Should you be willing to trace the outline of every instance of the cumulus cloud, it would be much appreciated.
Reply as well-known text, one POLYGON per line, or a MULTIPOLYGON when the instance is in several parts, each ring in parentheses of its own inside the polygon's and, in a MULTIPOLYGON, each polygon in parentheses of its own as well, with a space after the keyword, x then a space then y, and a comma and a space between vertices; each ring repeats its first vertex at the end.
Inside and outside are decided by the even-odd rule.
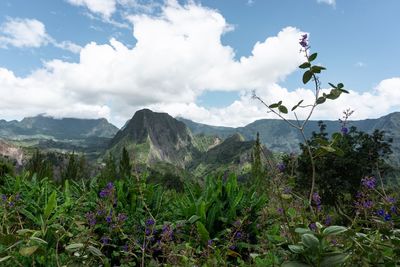
POLYGON ((67 0, 70 4, 78 6, 84 6, 92 12, 95 13, 102 15, 105 18, 110 18, 112 15, 116 10, 116 0, 67 0))
MULTIPOLYGON (((296 70, 303 58, 299 51, 298 41, 302 31, 292 27, 283 28, 276 36, 269 37, 256 43, 249 56, 236 59, 233 47, 222 44, 221 37, 233 29, 218 11, 193 3, 182 5, 175 1, 169 1, 163 8, 159 15, 135 15, 127 18, 133 23, 133 35, 137 41, 133 48, 114 39, 106 44, 89 43, 80 50, 79 61, 74 63, 57 60, 46 62, 43 67, 25 77, 18 77, 9 70, 0 69, 0 113, 9 118, 13 118, 43 113, 56 116, 105 117, 120 126, 137 110, 145 107, 202 122, 217 125, 239 126, 249 123, 256 119, 272 117, 264 107, 250 97, 253 89, 269 104, 282 99, 289 108, 301 99, 309 100, 313 98, 312 90, 305 88, 290 90, 282 87, 278 84, 296 70), (206 108, 196 104, 196 100, 204 91, 241 91, 241 98, 225 108, 206 108)), ((359 117, 380 116, 399 106, 400 88, 399 77, 383 81, 370 93, 353 93, 336 101, 320 107, 314 118, 336 118, 344 108, 353 108, 359 117), (376 99, 388 105, 384 107, 376 104, 376 99)), ((305 115, 303 110, 298 116, 305 115)))
POLYGON ((332 6, 336 6, 336 0, 317 0, 318 3, 322 3, 327 4, 332 6))
POLYGON ((35 19, 8 18, 5 23, 0 26, 0 46, 3 47, 11 46, 20 47, 39 47, 48 43, 50 39, 46 32, 45 27, 43 23, 35 19))
POLYGON ((6 48, 10 46, 21 48, 36 48, 50 44, 62 49, 67 50, 73 53, 79 53, 81 47, 69 41, 58 42, 47 33, 45 26, 42 22, 35 19, 21 18, 7 18, 6 22, 3 23, 0 27, 0 48, 6 48))

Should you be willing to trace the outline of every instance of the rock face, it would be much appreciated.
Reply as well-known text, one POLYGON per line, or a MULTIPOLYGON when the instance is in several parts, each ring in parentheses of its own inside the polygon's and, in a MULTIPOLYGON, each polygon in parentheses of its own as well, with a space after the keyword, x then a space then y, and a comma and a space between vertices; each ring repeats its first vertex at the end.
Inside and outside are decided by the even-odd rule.
POLYGON ((137 112, 116 135, 110 142, 110 152, 117 154, 121 151, 123 147, 127 148, 139 162, 149 164, 157 162, 166 162, 178 166, 183 167, 192 159, 193 155, 196 151, 194 144, 194 139, 190 131, 184 123, 177 120, 166 113, 157 113, 148 109, 144 109, 137 112))
POLYGON ((0 156, 13 160, 14 160, 19 164, 17 165, 22 165, 24 157, 24 153, 23 153, 22 149, 21 149, 6 142, 2 140, 0 140, 0 156))
POLYGON ((41 115, 34 117, 29 117, 25 118, 19 122, 17 121, 0 121, 0 137, 8 139, 23 139, 35 137, 51 138, 60 140, 69 139, 82 139, 92 137, 96 137, 109 138, 113 137, 118 130, 118 128, 111 124, 105 119, 86 119, 66 118, 58 119, 41 115))

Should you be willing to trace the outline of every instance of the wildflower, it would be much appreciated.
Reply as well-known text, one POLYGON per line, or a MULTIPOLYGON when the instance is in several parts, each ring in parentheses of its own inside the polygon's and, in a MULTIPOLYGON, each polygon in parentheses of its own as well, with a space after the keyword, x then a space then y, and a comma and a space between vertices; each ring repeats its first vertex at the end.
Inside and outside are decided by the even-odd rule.
POLYGON ((319 206, 317 205, 321 205, 321 198, 317 192, 314 192, 312 198, 315 204, 315 205, 319 206))
POLYGON ((285 187, 283 191, 284 194, 290 194, 292 191, 293 190, 289 187, 285 187))
POLYGON ((11 201, 8 203, 9 207, 14 207, 15 205, 16 204, 12 201, 11 201))
POLYGON ((373 207, 373 201, 369 200, 367 200, 362 203, 363 207, 368 209, 373 207))
POLYGON ((241 239, 243 235, 242 234, 239 230, 237 233, 236 231, 235 238, 236 239, 241 239))
POLYGON ((396 201, 396 199, 392 197, 386 197, 385 200, 389 203, 395 203, 396 201))
POLYGON ((98 211, 96 212, 98 216, 101 216, 105 214, 105 210, 103 209, 98 209, 100 210, 96 210, 98 211))
POLYGON ((109 244, 110 238, 107 236, 103 236, 101 239, 102 244, 105 245, 109 244))
POLYGON ((383 217, 385 215, 385 211, 383 209, 379 209, 377 212, 377 215, 383 217))
POLYGON ((309 227, 309 229, 313 231, 317 231, 317 227, 316 223, 310 223, 308 227, 309 227))
POLYGON ((391 215, 390 214, 386 214, 384 218, 385 221, 390 221, 391 219, 391 215))
POLYGON ((127 215, 123 213, 119 213, 117 217, 117 219, 119 222, 123 222, 126 221, 127 217, 127 215))
POLYGON ((213 244, 213 240, 209 239, 211 240, 208 240, 207 244, 209 245, 207 246, 212 246, 213 244))
POLYGON ((105 198, 111 195, 114 188, 114 186, 112 182, 109 182, 106 186, 106 187, 101 190, 99 194, 99 195, 101 198, 105 198))
POLYGON ((278 208, 277 211, 280 215, 283 215, 284 211, 283 208, 278 208))
POLYGON ((327 226, 331 225, 332 221, 332 219, 330 215, 327 215, 325 221, 325 225, 327 226))
POLYGON ((397 214, 397 211, 396 206, 392 206, 390 209, 391 212, 397 214))
POLYGON ((348 128, 343 126, 341 129, 341 133, 344 135, 346 135, 348 132, 348 128))
POLYGON ((277 167, 280 172, 284 172, 284 171, 286 168, 285 164, 283 163, 279 163, 278 162, 277 167))
POLYGON ((230 250, 235 250, 236 248, 236 246, 234 245, 232 245, 230 246, 229 247, 230 250))
POLYGON ((242 221, 238 220, 234 222, 233 225, 234 227, 239 228, 241 226, 241 222, 242 221))
POLYGON ((365 188, 370 189, 374 189, 376 185, 376 180, 374 176, 370 176, 372 177, 364 177, 361 181, 362 184, 365 188))
POLYGON ((7 196, 4 194, 2 194, 1 199, 2 197, 2 201, 6 201, 7 200, 7 196))
POLYGON ((148 236, 150 235, 152 231, 150 230, 152 229, 146 228, 145 231, 145 235, 148 236))
POLYGON ((155 224, 155 221, 154 220, 150 218, 150 219, 147 220, 146 223, 147 226, 150 226, 155 224))
POLYGON ((88 223, 90 226, 94 226, 96 224, 96 220, 95 216, 93 212, 89 212, 85 214, 86 220, 87 218, 88 223))
POLYGON ((107 216, 105 220, 106 220, 107 223, 111 223, 112 221, 112 217, 111 216, 107 216))
POLYGON ((15 201, 20 201, 21 199, 21 197, 19 193, 18 192, 15 196, 15 201))
POLYGON ((304 34, 300 40, 299 44, 304 48, 307 48, 308 46, 308 39, 307 41, 308 35, 306 34, 304 34))

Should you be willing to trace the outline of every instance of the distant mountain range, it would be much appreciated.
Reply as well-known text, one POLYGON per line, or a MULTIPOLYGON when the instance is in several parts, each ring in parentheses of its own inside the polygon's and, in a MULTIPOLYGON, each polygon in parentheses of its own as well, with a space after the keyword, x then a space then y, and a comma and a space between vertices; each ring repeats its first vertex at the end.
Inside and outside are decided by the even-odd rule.
MULTIPOLYGON (((281 152, 294 152, 299 151, 299 145, 302 141, 300 134, 281 120, 269 119, 259 120, 242 127, 220 127, 197 123, 183 118, 174 118, 166 113, 157 113, 147 109, 136 112, 132 118, 120 130, 105 119, 81 119, 69 118, 59 119, 43 116, 26 118, 21 121, 9 121, 0 120, 0 138, 18 147, 35 147, 63 152, 70 151, 84 152, 92 159, 102 158, 108 153, 112 153, 118 157, 125 146, 136 162, 148 165, 166 164, 193 172, 199 175, 204 175, 214 170, 228 169, 241 172, 249 168, 249 164, 256 134, 260 132, 260 140, 265 146, 266 156, 270 151, 281 152)), ((394 151, 391 160, 393 164, 400 166, 400 111, 380 118, 354 121, 349 121, 348 126, 354 126, 358 129, 370 133, 375 129, 384 130, 388 138, 393 138, 392 150, 394 151)), ((340 131, 341 126, 338 121, 324 121, 328 133, 340 131)), ((309 121, 305 133, 309 137, 313 131, 319 131, 318 121, 309 121)))

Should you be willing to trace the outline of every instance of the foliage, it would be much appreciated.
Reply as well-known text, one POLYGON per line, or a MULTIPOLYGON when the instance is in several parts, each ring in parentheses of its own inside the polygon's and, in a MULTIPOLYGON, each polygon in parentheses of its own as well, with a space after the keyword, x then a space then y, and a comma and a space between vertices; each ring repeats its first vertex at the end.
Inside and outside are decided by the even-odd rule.
MULTIPOLYGON (((316 181, 320 194, 327 204, 333 205, 343 197, 343 192, 347 193, 354 196, 359 187, 362 178, 366 176, 384 174, 388 167, 384 160, 391 152, 390 141, 385 141, 384 132, 377 130, 370 134, 359 131, 353 126, 345 133, 334 133, 330 139, 327 136, 324 123, 320 122, 320 133, 314 133, 308 142, 315 157, 315 161, 317 174, 316 181), (337 153, 328 153, 323 148, 322 150, 321 145, 327 148, 331 147, 337 153)), ((310 161, 306 146, 301 144, 302 152, 298 158, 298 163, 296 179, 298 188, 308 188, 310 185, 308 178, 311 174, 310 161)))

